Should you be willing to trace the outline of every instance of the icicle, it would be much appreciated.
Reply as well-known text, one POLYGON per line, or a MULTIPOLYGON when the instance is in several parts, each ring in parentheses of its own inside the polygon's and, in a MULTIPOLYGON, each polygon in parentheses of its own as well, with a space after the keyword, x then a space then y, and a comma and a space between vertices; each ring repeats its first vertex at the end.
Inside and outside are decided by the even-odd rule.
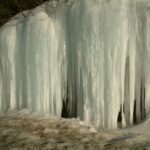
POLYGON ((20 14, 16 16, 9 22, 4 25, 0 30, 0 111, 4 112, 10 109, 16 109, 18 110, 26 108, 32 112, 49 113, 54 115, 61 116, 64 101, 68 117, 78 117, 88 125, 92 125, 96 128, 106 127, 109 128, 117 128, 119 120, 122 127, 131 125, 135 123, 140 122, 150 113, 150 63, 149 59, 150 55, 150 37, 149 2, 138 0, 75 0, 61 1, 52 0, 30 11, 25 11, 25 17, 20 14))

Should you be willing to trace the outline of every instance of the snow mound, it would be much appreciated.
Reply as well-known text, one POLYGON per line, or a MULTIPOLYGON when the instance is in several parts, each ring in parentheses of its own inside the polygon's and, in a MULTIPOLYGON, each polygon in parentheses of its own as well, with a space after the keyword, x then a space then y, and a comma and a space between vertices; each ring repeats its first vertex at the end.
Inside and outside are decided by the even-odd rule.
POLYGON ((66 119, 55 117, 49 117, 49 118, 39 115, 36 116, 31 113, 27 114, 25 110, 21 112, 14 112, 11 114, 10 112, 0 116, 0 149, 24 149, 41 150, 54 149, 61 150, 65 149, 72 150, 76 150, 76 149, 80 150, 87 149, 85 150, 101 149, 105 150, 110 149, 114 150, 119 149, 127 150, 136 149, 146 149, 146 150, 150 149, 150 134, 147 129, 147 133, 139 133, 139 130, 142 126, 142 124, 140 128, 136 127, 128 130, 102 130, 96 131, 93 127, 89 127, 85 125, 81 125, 81 122, 77 119, 66 119), (21 116, 17 115, 21 113, 21 116))

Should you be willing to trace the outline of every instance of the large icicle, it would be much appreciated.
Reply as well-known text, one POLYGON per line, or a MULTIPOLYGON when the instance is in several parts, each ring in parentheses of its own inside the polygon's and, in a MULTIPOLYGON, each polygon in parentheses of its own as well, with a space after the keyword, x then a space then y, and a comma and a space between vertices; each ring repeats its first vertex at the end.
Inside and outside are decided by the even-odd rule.
POLYGON ((4 25, 0 30, 0 111, 6 112, 9 109, 21 109, 26 108, 32 112, 49 113, 54 115, 61 116, 63 100, 67 106, 67 110, 68 117, 78 117, 86 122, 87 125, 92 125, 98 128, 102 127, 113 128, 117 128, 119 120, 122 126, 128 126, 142 121, 150 112, 150 52, 150 31, 149 27, 150 23, 150 0, 58 0, 60 1, 52 0, 30 11, 24 12, 25 17, 20 14, 16 16, 9 22, 4 25))
POLYGON ((1 94, 0 98, 1 106, 1 111, 6 111, 9 109, 21 109, 26 108, 33 112, 48 113, 55 114, 53 115, 61 116, 62 103, 62 99, 66 88, 63 83, 66 79, 66 71, 65 67, 66 62, 65 57, 65 51, 63 32, 60 25, 60 21, 55 14, 47 14, 46 11, 47 4, 52 5, 50 9, 54 9, 55 5, 51 3, 46 3, 40 7, 39 7, 34 10, 25 13, 26 17, 19 15, 17 16, 11 21, 1 28, 0 33, 0 60, 1 94), (58 35, 62 33, 62 36, 58 35))

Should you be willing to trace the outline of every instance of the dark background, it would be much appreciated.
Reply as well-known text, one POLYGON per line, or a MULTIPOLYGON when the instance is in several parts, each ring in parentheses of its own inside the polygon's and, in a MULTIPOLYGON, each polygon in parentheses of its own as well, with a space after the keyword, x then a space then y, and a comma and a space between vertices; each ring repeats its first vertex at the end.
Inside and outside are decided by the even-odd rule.
POLYGON ((10 18, 17 14, 17 13, 27 10, 32 9, 37 6, 41 4, 46 1, 48 0, 0 0, 0 27, 5 23, 10 20, 10 18))

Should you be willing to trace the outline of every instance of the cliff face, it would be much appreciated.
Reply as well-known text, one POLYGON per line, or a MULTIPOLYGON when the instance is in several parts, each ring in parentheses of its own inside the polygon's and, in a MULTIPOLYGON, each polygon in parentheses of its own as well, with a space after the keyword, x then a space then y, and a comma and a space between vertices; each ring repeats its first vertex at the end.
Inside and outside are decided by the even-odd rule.
POLYGON ((0 26, 1 26, 9 20, 15 15, 23 11, 32 9, 46 1, 47 0, 29 0, 31 1, 25 0, 1 0, 0 3, 0 26))
POLYGON ((149 17, 149 1, 132 0, 108 0, 110 1, 98 0, 95 1, 91 0, 63 0, 57 1, 53 0, 45 3, 35 9, 21 13, 13 18, 0 29, 0 109, 3 113, 9 109, 15 109, 20 110, 25 108, 32 112, 36 112, 61 116, 64 103, 68 117, 78 117, 88 125, 92 125, 97 128, 105 127, 110 128, 117 128, 119 121, 121 126, 127 126, 140 122, 147 117, 150 111, 150 59, 149 26, 150 22, 149 17))

